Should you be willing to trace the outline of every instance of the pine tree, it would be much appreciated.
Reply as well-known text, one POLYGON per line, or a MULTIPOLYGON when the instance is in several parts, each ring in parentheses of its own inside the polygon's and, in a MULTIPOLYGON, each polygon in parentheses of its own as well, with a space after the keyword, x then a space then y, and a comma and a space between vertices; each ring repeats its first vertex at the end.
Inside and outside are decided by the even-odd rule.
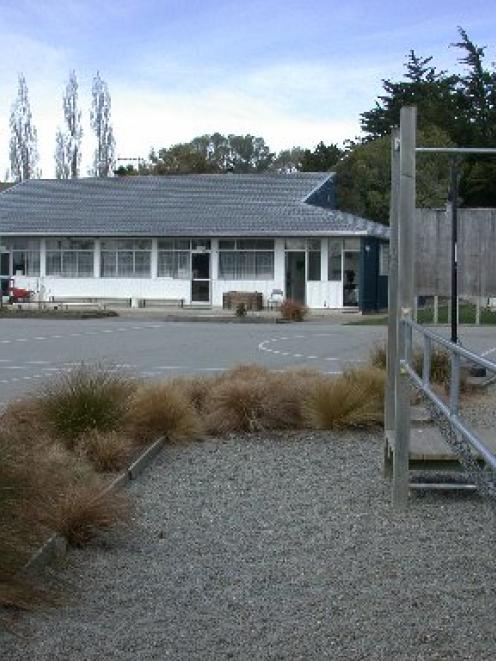
POLYGON ((111 108, 111 99, 107 85, 98 72, 93 79, 92 96, 92 106, 90 116, 91 122, 91 126, 95 133, 97 141, 97 146, 95 150, 93 174, 98 177, 107 177, 112 174, 115 166, 115 142, 112 126, 110 122, 111 108))
POLYGON ((18 78, 18 94, 11 111, 10 120, 11 137, 10 142, 10 161, 11 177, 16 181, 21 181, 42 176, 38 166, 39 159, 36 129, 33 124, 27 85, 24 75, 20 74, 18 78))

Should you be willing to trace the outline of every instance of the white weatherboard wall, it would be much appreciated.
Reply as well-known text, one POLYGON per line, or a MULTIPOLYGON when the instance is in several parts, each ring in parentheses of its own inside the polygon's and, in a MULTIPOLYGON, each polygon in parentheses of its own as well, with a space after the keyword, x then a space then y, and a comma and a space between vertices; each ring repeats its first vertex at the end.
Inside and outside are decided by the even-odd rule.
MULTIPOLYGON (((15 276, 16 286, 35 291, 41 300, 47 300, 51 297, 60 298, 80 297, 95 298, 183 299, 187 304, 191 302, 191 280, 158 277, 142 278, 99 278, 100 254, 100 246, 98 238, 95 242, 95 278, 67 278, 42 275, 45 271, 45 241, 41 243, 41 277, 15 276)), ((285 291, 285 239, 275 239, 274 254, 274 278, 270 280, 218 280, 218 240, 212 239, 211 266, 211 305, 222 307, 224 293, 231 291, 262 292, 265 304, 274 289, 285 291)), ((321 241, 321 281, 306 281, 306 303, 311 308, 340 308, 343 304, 343 290, 342 281, 328 281, 328 239, 324 237, 321 241)), ((151 261, 153 274, 157 272, 157 241, 153 239, 153 247, 151 261)))

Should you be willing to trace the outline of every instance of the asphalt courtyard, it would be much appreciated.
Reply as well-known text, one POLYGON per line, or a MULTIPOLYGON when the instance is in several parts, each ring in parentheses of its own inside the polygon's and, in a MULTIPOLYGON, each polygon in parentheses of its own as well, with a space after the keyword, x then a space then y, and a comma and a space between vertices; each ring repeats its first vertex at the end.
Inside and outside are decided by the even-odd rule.
MULTIPOLYGON (((0 321, 0 406, 30 390, 38 390, 46 380, 58 372, 71 369, 81 363, 102 363, 143 378, 156 379, 183 374, 215 374, 240 363, 257 363, 281 371, 296 366, 310 366, 328 373, 340 373, 346 366, 357 365, 366 360, 372 346, 386 337, 386 328, 379 326, 347 326, 334 323, 308 322, 287 325, 265 324, 235 324, 208 322, 169 322, 109 318, 93 320, 68 320, 4 319, 0 321)), ((492 358, 496 358, 496 333, 493 327, 466 328, 460 333, 464 346, 482 352, 492 358)))

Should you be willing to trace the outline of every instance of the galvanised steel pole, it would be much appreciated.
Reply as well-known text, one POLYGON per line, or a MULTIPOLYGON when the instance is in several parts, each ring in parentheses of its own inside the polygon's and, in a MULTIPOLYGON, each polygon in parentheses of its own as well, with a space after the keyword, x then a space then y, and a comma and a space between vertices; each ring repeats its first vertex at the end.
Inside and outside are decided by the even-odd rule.
POLYGON ((456 344, 458 343, 458 163, 455 157, 451 159, 450 170, 451 177, 450 194, 451 226, 452 233, 451 242, 451 341, 456 344))
POLYGON ((401 107, 400 120, 400 172, 399 195, 398 236, 398 353, 395 392, 395 440, 393 460, 393 478, 392 501, 395 509, 403 510, 407 507, 409 484, 410 406, 410 393, 409 376, 405 369, 400 367, 400 359, 408 358, 411 350, 407 326, 401 323, 402 319, 412 320, 414 292, 414 260, 416 197, 415 174, 416 156, 415 152, 416 142, 416 106, 401 107))
POLYGON ((388 302, 388 324, 387 347, 387 377, 385 407, 385 432, 393 431, 395 424, 395 385, 397 365, 398 305, 398 222, 399 200, 400 154, 399 148, 400 142, 400 133, 398 127, 393 127, 391 134, 391 189, 389 223, 390 230, 389 255, 388 302))

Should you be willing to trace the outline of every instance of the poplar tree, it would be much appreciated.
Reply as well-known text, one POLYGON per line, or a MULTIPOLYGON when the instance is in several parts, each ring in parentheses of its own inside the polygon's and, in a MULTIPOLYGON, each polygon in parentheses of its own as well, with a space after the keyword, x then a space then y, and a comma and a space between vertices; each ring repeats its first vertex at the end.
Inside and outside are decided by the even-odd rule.
POLYGON ((99 177, 107 177, 112 174, 115 166, 115 142, 112 125, 110 121, 111 111, 111 99, 107 84, 101 77, 98 71, 93 79, 92 94, 92 104, 90 116, 92 129, 95 132, 97 143, 94 156, 93 175, 99 177))
POLYGON ((64 133, 59 127, 56 136, 56 148, 55 152, 56 172, 57 178, 78 178, 80 173, 82 131, 81 120, 81 112, 78 106, 78 81, 74 70, 69 73, 69 79, 63 97, 63 110, 66 129, 64 133))
POLYGON ((17 97, 12 106, 10 117, 10 127, 11 131, 10 144, 10 175, 16 181, 21 181, 42 176, 39 167, 39 158, 36 127, 33 125, 27 85, 24 75, 20 74, 18 78, 18 92, 17 97))

